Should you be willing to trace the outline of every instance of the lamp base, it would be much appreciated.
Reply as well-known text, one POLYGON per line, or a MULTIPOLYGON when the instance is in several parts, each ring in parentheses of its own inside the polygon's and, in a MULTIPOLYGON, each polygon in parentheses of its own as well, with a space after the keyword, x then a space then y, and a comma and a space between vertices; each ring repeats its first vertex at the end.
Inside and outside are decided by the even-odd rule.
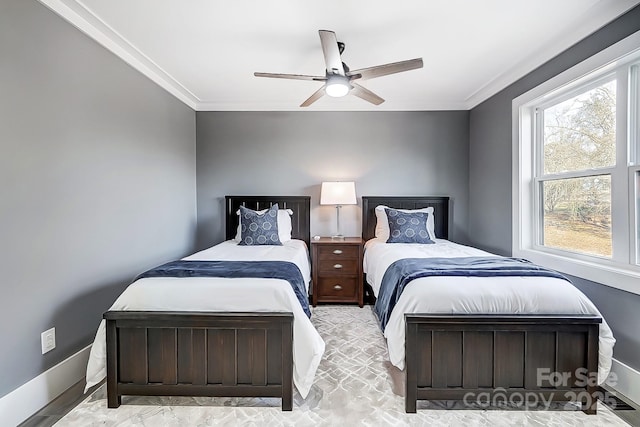
POLYGON ((345 236, 340 234, 335 235, 331 236, 331 239, 334 240, 344 241, 345 240, 345 236))

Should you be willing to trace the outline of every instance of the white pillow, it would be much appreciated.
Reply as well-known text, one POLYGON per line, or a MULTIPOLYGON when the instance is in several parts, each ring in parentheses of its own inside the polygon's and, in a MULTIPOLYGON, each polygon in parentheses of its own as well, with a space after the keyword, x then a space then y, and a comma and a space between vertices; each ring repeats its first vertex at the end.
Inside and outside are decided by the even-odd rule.
MULTIPOLYGON (((375 237, 387 241, 390 235, 390 231, 387 217, 385 209, 390 207, 383 205, 378 205, 375 209, 376 219, 377 219, 375 231, 375 237)), ((428 234, 430 239, 435 242, 435 238, 436 238, 434 230, 435 226, 434 222, 433 207, 424 208, 411 210, 407 209, 396 209, 399 211, 408 213, 417 212, 424 212, 428 214, 426 225, 428 234)))
MULTIPOLYGON (((292 226, 291 220, 291 216, 294 212, 290 209, 279 209, 278 212, 277 222, 278 226, 278 235, 281 242, 283 242, 291 240, 292 226)), ((237 242, 241 242, 241 225, 239 222, 234 240, 237 242)), ((260 214, 264 214, 268 209, 264 209, 256 212, 260 214)), ((239 217, 240 213, 240 210, 236 211, 236 213, 239 217)))

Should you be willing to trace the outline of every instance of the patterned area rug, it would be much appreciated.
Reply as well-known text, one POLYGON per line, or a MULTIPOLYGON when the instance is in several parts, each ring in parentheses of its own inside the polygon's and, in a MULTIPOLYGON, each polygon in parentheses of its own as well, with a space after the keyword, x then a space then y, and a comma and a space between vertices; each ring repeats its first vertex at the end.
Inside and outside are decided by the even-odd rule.
POLYGON ((627 426, 624 422, 603 405, 599 404, 597 416, 588 416, 576 410, 541 410, 467 409, 446 403, 418 402, 418 414, 405 414, 404 409, 404 398, 393 391, 402 392, 402 374, 389 363, 385 342, 371 307, 335 306, 320 306, 313 310, 312 321, 325 341, 326 350, 316 375, 316 380, 308 396, 304 401, 295 391, 293 412, 281 412, 280 399, 238 398, 142 397, 123 397, 119 409, 108 409, 106 403, 106 385, 102 386, 58 422, 56 426, 197 426, 228 425, 272 426, 276 425, 297 426, 337 425, 348 426, 394 426, 415 425, 444 426, 502 426, 523 425, 546 426, 627 426))

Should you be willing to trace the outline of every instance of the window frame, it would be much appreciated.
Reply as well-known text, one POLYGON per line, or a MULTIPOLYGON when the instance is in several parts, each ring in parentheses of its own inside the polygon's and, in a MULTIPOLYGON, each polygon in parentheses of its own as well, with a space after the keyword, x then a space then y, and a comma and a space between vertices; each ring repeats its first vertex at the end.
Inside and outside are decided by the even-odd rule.
POLYGON ((514 99, 512 103, 513 146, 512 207, 512 254, 571 275, 600 283, 640 295, 640 249, 638 239, 640 213, 637 203, 633 202, 640 189, 636 188, 636 174, 640 173, 640 160, 638 143, 640 139, 639 95, 636 90, 640 82, 640 32, 637 32, 514 99), (611 79, 616 79, 616 164, 612 166, 557 174, 544 175, 541 163, 537 160, 542 154, 542 144, 535 143, 542 121, 537 118, 539 108, 561 102, 611 79), (562 178, 582 175, 586 171, 589 175, 611 174, 612 258, 585 254, 541 245, 542 221, 540 186, 542 181, 548 181, 549 177, 562 178), (628 205, 628 209, 613 207, 628 205), (629 142, 621 144, 621 140, 629 142))
POLYGON ((629 167, 629 216, 632 226, 630 230, 631 235, 635 236, 636 240, 630 239, 629 248, 630 258, 636 261, 636 264, 640 265, 640 163, 629 167), (631 201, 635 199, 635 204, 631 201))

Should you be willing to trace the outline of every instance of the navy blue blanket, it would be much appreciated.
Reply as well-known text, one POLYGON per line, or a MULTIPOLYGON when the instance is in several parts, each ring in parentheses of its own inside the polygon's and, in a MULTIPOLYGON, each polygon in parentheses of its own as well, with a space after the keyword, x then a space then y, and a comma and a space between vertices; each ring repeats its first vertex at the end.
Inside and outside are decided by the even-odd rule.
POLYGON ((135 280, 152 277, 213 277, 236 278, 270 278, 287 280, 291 285, 295 294, 307 316, 311 317, 303 276, 296 264, 284 261, 212 261, 180 260, 167 263, 140 274, 135 280))
POLYGON ((387 269, 383 277, 378 297, 374 307, 383 331, 395 306, 407 284, 418 278, 433 276, 473 276, 484 277, 507 276, 541 276, 559 278, 569 281, 565 276, 555 271, 533 264, 528 260, 517 258, 493 257, 460 257, 458 258, 408 258, 399 260, 391 264, 387 269))

